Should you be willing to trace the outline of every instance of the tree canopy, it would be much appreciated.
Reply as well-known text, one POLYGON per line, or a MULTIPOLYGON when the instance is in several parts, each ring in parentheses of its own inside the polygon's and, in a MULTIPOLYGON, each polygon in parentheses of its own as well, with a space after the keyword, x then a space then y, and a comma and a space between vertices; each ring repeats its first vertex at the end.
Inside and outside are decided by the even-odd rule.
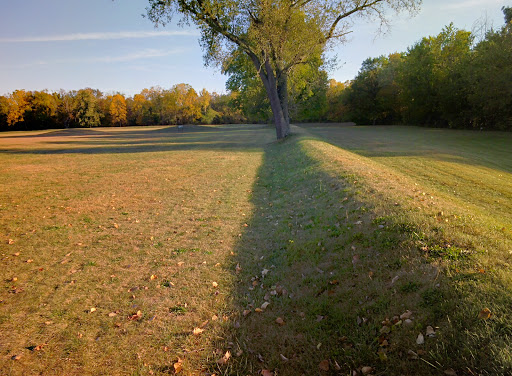
POLYGON ((177 16, 181 23, 194 23, 201 31, 201 44, 205 53, 205 62, 223 65, 228 64, 236 55, 238 50, 246 54, 256 70, 263 84, 272 111, 278 140, 289 135, 288 78, 291 71, 300 65, 309 63, 311 58, 316 58, 336 43, 343 42, 350 31, 354 17, 373 18, 378 19, 381 24, 388 23, 386 13, 391 10, 398 11, 404 9, 415 10, 422 0, 258 0, 245 0, 241 1, 227 0, 150 0, 146 15, 156 24, 165 24, 177 16))

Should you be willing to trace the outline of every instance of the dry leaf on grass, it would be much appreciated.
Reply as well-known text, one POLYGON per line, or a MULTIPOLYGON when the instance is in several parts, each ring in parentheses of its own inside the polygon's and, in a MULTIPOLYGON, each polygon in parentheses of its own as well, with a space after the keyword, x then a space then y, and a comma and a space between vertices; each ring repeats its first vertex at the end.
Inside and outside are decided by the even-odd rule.
POLYGON ((285 321, 280 317, 278 317, 275 321, 278 325, 282 326, 285 325, 285 321))
POLYGON ((373 371, 373 368, 368 366, 365 366, 361 368, 361 371, 363 375, 367 375, 373 371))
POLYGON ((328 360, 324 360, 320 362, 318 367, 319 367, 320 370, 325 371, 329 371, 329 362, 328 360))
POLYGON ((219 287, 218 286, 218 283, 216 282, 212 282, 212 286, 215 288, 219 287))
POLYGON ((193 330, 193 334, 197 336, 201 334, 201 333, 205 330, 200 328, 196 328, 193 330))
POLYGON ((417 337, 416 342, 419 346, 420 345, 424 344, 424 337, 422 333, 419 333, 417 337))
POLYGON ((174 373, 177 374, 181 372, 183 367, 181 358, 173 364, 174 369, 174 373))
POLYGON ((158 277, 155 275, 151 275, 150 278, 150 280, 156 280, 158 277))
POLYGON ((274 373, 266 369, 262 369, 261 371, 261 375, 264 376, 274 376, 274 373))
POLYGON ((492 314, 490 310, 488 308, 484 308, 479 314, 479 319, 486 320, 490 318, 491 318, 492 314))
POLYGON ((131 320, 137 320, 141 319, 142 315, 142 313, 140 310, 138 311, 134 314, 132 314, 132 315, 128 317, 130 321, 131 320))
POLYGON ((223 357, 218 360, 217 359, 217 363, 220 365, 226 365, 231 356, 231 352, 227 350, 223 357))
POLYGON ((268 306, 269 304, 270 306, 270 302, 264 302, 261 307, 261 309, 265 310, 268 306))

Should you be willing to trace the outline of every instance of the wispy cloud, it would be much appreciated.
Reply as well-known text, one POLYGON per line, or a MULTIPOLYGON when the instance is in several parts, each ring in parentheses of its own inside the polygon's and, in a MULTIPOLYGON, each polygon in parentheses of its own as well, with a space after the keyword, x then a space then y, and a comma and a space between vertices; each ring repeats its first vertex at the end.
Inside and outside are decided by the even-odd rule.
POLYGON ((502 0, 465 0, 458 2, 453 2, 449 3, 447 2, 441 5, 441 9, 445 10, 449 10, 474 9, 484 8, 487 6, 501 5, 502 0))
POLYGON ((25 43, 30 42, 34 43, 41 42, 58 42, 73 41, 96 40, 109 40, 124 39, 147 38, 159 37, 180 36, 196 36, 199 34, 194 31, 187 31, 132 31, 110 32, 73 33, 73 34, 54 35, 42 36, 30 36, 7 38, 0 38, 0 43, 25 43))
POLYGON ((38 60, 25 64, 17 64, 15 68, 27 68, 39 66, 44 66, 60 64, 84 64, 107 63, 128 62, 147 59, 170 56, 185 53, 186 49, 143 49, 145 50, 136 51, 128 54, 115 56, 108 56, 86 57, 83 58, 77 57, 65 59, 43 60, 38 60))

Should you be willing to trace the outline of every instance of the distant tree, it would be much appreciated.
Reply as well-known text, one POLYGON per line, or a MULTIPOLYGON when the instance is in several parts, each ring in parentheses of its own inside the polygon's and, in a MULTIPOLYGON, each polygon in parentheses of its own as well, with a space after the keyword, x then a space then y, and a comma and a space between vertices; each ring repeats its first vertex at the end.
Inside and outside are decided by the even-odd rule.
POLYGON ((467 67, 465 73, 469 80, 469 89, 468 100, 471 107, 472 123, 473 128, 490 128, 506 130, 512 130, 512 20, 512 8, 503 7, 506 24, 501 30, 489 32, 484 40, 474 47, 471 62, 467 67))
POLYGON ((126 101, 124 96, 120 94, 115 94, 112 98, 110 105, 110 112, 111 120, 113 125, 121 126, 126 124, 127 120, 127 114, 126 101))
POLYGON ((211 96, 209 92, 205 89, 203 88, 200 93, 199 96, 199 103, 201 110, 202 115, 206 114, 210 105, 211 96))
POLYGON ((7 116, 9 109, 8 99, 4 96, 0 96, 0 129, 6 128, 7 126, 7 116))
POLYGON ((347 108, 344 99, 345 90, 350 86, 350 82, 343 83, 339 82, 334 79, 330 79, 328 83, 328 87, 326 93, 326 111, 325 119, 329 121, 338 122, 348 120, 350 119, 347 115, 347 108))
POLYGON ((463 30, 458 30, 451 24, 442 30, 437 36, 425 38, 408 50, 400 70, 398 80, 402 89, 401 94, 404 107, 403 115, 405 122, 437 126, 455 125, 458 117, 465 109, 465 100, 466 96, 463 90, 463 77, 458 69, 463 65, 471 51, 472 39, 471 33, 463 30))
POLYGON ((144 125, 144 115, 146 104, 146 97, 142 94, 135 94, 133 98, 132 111, 133 123, 137 125, 144 125))
POLYGON ((30 103, 30 94, 24 90, 16 90, 7 97, 7 104, 8 108, 7 115, 7 125, 12 126, 16 124, 24 121, 25 116, 27 112, 31 110, 30 103))
POLYGON ((28 126, 32 129, 40 128, 41 129, 58 127, 58 110, 60 99, 57 94, 51 94, 46 91, 36 91, 32 93, 30 100, 31 104, 31 111, 27 121, 32 124, 28 126))
POLYGON ((257 1, 205 0, 149 0, 150 5, 147 10, 147 16, 156 24, 166 24, 176 15, 184 22, 191 22, 197 25, 201 33, 201 42, 204 49, 206 62, 224 64, 239 50, 246 54, 256 70, 264 86, 272 111, 278 140, 289 135, 288 88, 288 79, 290 74, 297 66, 308 63, 338 42, 342 42, 349 31, 351 16, 369 17, 373 16, 386 23, 385 14, 386 8, 391 8, 397 11, 404 9, 413 9, 421 2, 417 0, 351 0, 343 1, 321 0, 273 0, 257 1))
POLYGON ((77 103, 76 99, 77 91, 71 91, 67 92, 61 89, 58 94, 59 98, 58 113, 58 120, 66 129, 74 125, 76 112, 76 107, 77 103))
POLYGON ((78 91, 76 97, 75 118, 77 122, 79 127, 92 127, 100 125, 100 114, 99 109, 97 103, 97 99, 92 89, 83 89, 78 91))

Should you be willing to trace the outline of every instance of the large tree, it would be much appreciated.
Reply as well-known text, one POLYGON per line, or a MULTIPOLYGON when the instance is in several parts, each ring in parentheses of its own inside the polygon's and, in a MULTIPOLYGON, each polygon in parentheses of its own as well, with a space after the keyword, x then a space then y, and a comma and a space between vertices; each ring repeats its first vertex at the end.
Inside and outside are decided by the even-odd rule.
POLYGON ((201 43, 205 51, 205 63, 227 64, 237 49, 242 50, 249 58, 256 69, 263 84, 271 106, 278 140, 285 137, 290 133, 288 107, 288 77, 291 71, 299 65, 308 63, 311 57, 316 58, 334 44, 345 41, 345 37, 350 31, 354 17, 374 17, 382 24, 387 23, 386 11, 390 10, 415 9, 422 0, 239 0, 149 0, 150 5, 147 9, 148 18, 156 24, 165 24, 171 21, 174 16, 178 16, 183 23, 191 22, 197 26, 201 33, 201 43))

